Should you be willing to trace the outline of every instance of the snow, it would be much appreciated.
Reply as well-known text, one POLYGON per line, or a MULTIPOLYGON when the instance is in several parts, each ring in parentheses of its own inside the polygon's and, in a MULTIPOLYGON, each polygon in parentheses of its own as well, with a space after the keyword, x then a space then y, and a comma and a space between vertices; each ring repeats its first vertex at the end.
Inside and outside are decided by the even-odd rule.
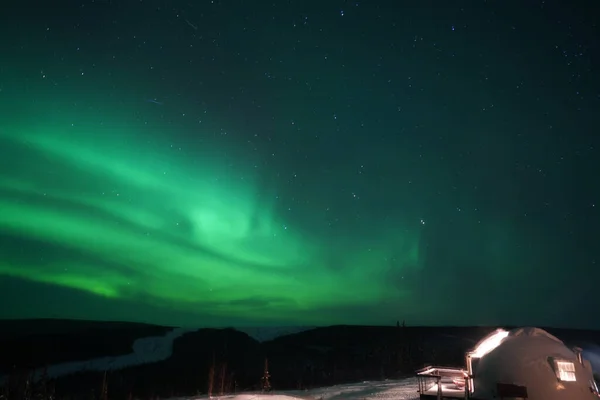
MULTIPOLYGON (((202 328, 176 328, 162 336, 140 338, 134 341, 131 353, 118 356, 110 356, 86 360, 75 361, 51 365, 46 370, 48 377, 55 378, 86 371, 110 371, 162 361, 171 357, 174 341, 185 333, 197 331, 202 328)), ((310 327, 247 327, 245 328, 233 328, 245 333, 259 341, 270 340, 277 337, 310 329, 310 327)), ((45 370, 40 368, 34 372, 34 377, 39 378, 45 370)), ((0 377, 1 382, 7 377, 0 377)))
MULTIPOLYGON (((368 381, 352 384, 337 385, 333 386, 303 391, 284 391, 266 394, 264 393, 246 393, 234 395, 213 396, 211 400, 293 400, 297 399, 310 400, 411 400, 419 399, 418 388, 416 378, 408 378, 401 380, 368 381)), ((209 396, 194 396, 190 397, 171 399, 172 400, 209 400, 209 396)))
MULTIPOLYGON (((499 375, 503 381, 524 384, 535 391, 548 395, 550 399, 575 389, 572 394, 578 396, 585 392, 580 398, 585 399, 590 392, 585 382, 591 379, 591 370, 576 362, 575 354, 558 339, 542 330, 533 328, 525 328, 508 332, 499 330, 480 341, 479 345, 486 344, 485 351, 472 353, 481 357, 475 376, 475 392, 490 390, 487 380, 496 382, 499 375), (548 368, 548 356, 575 362, 576 366, 577 382, 565 382, 575 388, 557 387, 554 372, 548 368)), ((339 385, 303 391, 280 391, 267 394, 263 393, 246 393, 216 397, 211 399, 228 400, 343 400, 413 400, 419 398, 417 378, 415 377, 400 380, 368 381, 359 383, 339 385)), ((47 368, 48 377, 55 378, 83 371, 107 371, 162 361, 172 356, 173 341, 186 333, 198 330, 177 328, 164 335, 137 339, 133 344, 131 353, 119 356, 100 358, 56 364, 47 368)), ((284 335, 303 331, 311 328, 289 327, 276 327, 272 328, 235 328, 261 341, 269 340, 284 335)), ((583 353, 592 360, 592 364, 600 364, 600 347, 589 345, 583 353)), ((171 400, 209 400, 208 396, 194 396, 171 400)), ((35 372, 39 378, 43 372, 41 369, 35 372)))
POLYGON ((301 399, 301 398, 284 395, 274 395, 252 394, 242 394, 244 395, 239 395, 232 397, 223 397, 223 399, 228 398, 228 399, 243 400, 259 400, 263 399, 276 400, 288 400, 301 399))
MULTIPOLYGON (((132 353, 119 356, 110 356, 86 360, 69 362, 51 365, 46 370, 48 377, 52 378, 56 378, 84 371, 106 371, 117 370, 129 367, 162 361, 171 357, 172 353, 173 343, 175 339, 192 330, 177 328, 162 336, 146 337, 135 340, 132 346, 132 353)), ((45 370, 40 368, 34 372, 34 377, 39 378, 45 370)))
MULTIPOLYGON (((368 381, 360 383, 339 385, 303 391, 283 391, 266 394, 260 393, 247 393, 217 397, 213 396, 211 400, 292 400, 296 399, 313 400, 338 400, 342 399, 353 400, 385 400, 389 399, 404 400, 419 399, 416 377, 402 380, 368 381)), ((162 336, 147 337, 134 340, 131 353, 119 356, 97 358, 88 360, 76 361, 52 365, 47 368, 46 372, 50 378, 56 378, 84 371, 104 371, 117 370, 133 366, 162 361, 172 356, 173 341, 186 333, 198 330, 177 328, 162 336)), ((276 328, 235 328, 252 336, 257 340, 267 340, 287 334, 300 332, 311 328, 289 327, 278 327, 276 328)), ((171 399, 174 400, 209 400, 208 396, 202 397, 194 396, 185 398, 171 399)), ((43 372, 43 368, 34 372, 38 379, 43 372)), ((7 378, 3 376, 0 381, 7 378)))

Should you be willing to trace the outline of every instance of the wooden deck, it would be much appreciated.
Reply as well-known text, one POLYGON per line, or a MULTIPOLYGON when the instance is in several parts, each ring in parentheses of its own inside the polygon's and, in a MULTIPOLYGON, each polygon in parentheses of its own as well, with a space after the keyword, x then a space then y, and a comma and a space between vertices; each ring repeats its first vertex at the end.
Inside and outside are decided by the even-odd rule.
POLYGON ((417 372, 419 387, 420 399, 463 399, 467 398, 465 388, 467 375, 465 370, 459 368, 441 367, 429 367, 417 372))
MULTIPOLYGON (((465 390, 457 388, 453 383, 441 383, 441 393, 442 399, 465 399, 465 390)), ((420 399, 438 399, 438 384, 434 384, 430 389, 426 390, 420 394, 420 399)))

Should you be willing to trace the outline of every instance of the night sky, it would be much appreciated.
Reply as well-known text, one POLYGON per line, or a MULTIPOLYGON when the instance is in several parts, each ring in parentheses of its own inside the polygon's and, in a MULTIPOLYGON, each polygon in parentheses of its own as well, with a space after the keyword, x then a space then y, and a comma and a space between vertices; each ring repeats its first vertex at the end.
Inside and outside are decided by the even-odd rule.
POLYGON ((545 1, 315 1, 184 0, 42 1, 13 1, 0 15, 0 318, 50 317, 120 320, 196 326, 265 325, 393 324, 404 320, 407 325, 532 325, 600 328, 596 315, 600 302, 596 287, 600 273, 600 27, 595 24, 597 12, 585 3, 545 1))

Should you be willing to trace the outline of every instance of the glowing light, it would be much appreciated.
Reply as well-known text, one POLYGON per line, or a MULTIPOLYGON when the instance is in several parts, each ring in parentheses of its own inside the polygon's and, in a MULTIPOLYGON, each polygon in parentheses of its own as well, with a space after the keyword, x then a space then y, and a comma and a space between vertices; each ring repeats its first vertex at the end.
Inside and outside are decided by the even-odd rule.
POLYGON ((565 382, 576 381, 575 368, 573 362, 563 361, 557 361, 556 362, 557 376, 559 380, 565 382))
POLYGON ((494 333, 485 339, 478 345, 476 349, 471 352, 470 355, 473 358, 480 358, 487 354, 493 350, 501 344, 503 340, 507 337, 509 333, 508 331, 499 329, 494 333))

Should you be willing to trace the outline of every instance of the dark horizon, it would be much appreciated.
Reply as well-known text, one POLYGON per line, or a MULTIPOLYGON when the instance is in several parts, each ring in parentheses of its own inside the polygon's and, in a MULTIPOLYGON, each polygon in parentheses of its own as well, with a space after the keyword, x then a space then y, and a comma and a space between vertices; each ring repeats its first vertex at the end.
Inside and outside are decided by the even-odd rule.
POLYGON ((402 325, 402 321, 397 321, 392 324, 383 324, 367 325, 347 323, 324 325, 221 325, 217 326, 193 325, 172 325, 140 321, 113 320, 101 319, 96 320, 73 318, 46 317, 42 318, 20 318, 0 319, 0 323, 23 322, 41 323, 50 322, 69 323, 116 324, 124 324, 143 325, 177 329, 177 328, 194 330, 207 329, 236 329, 255 328, 259 329, 280 328, 304 328, 301 331, 321 328, 342 327, 375 328, 395 328, 428 329, 461 329, 478 328, 501 329, 510 330, 520 328, 537 328, 545 330, 552 330, 556 329, 560 330, 579 331, 600 331, 600 329, 587 328, 583 327, 559 326, 525 325, 452 325, 402 325))
POLYGON ((45 2, 15 3, 0 14, 0 34, 7 39, 0 60, 0 299, 0 318, 59 317, 153 322, 168 325, 386 325, 405 320, 408 325, 600 327, 591 310, 600 307, 597 285, 600 277, 600 135, 599 29, 591 3, 494 1, 366 2, 297 2, 253 4, 239 0, 221 0, 192 6, 184 1, 45 2))

